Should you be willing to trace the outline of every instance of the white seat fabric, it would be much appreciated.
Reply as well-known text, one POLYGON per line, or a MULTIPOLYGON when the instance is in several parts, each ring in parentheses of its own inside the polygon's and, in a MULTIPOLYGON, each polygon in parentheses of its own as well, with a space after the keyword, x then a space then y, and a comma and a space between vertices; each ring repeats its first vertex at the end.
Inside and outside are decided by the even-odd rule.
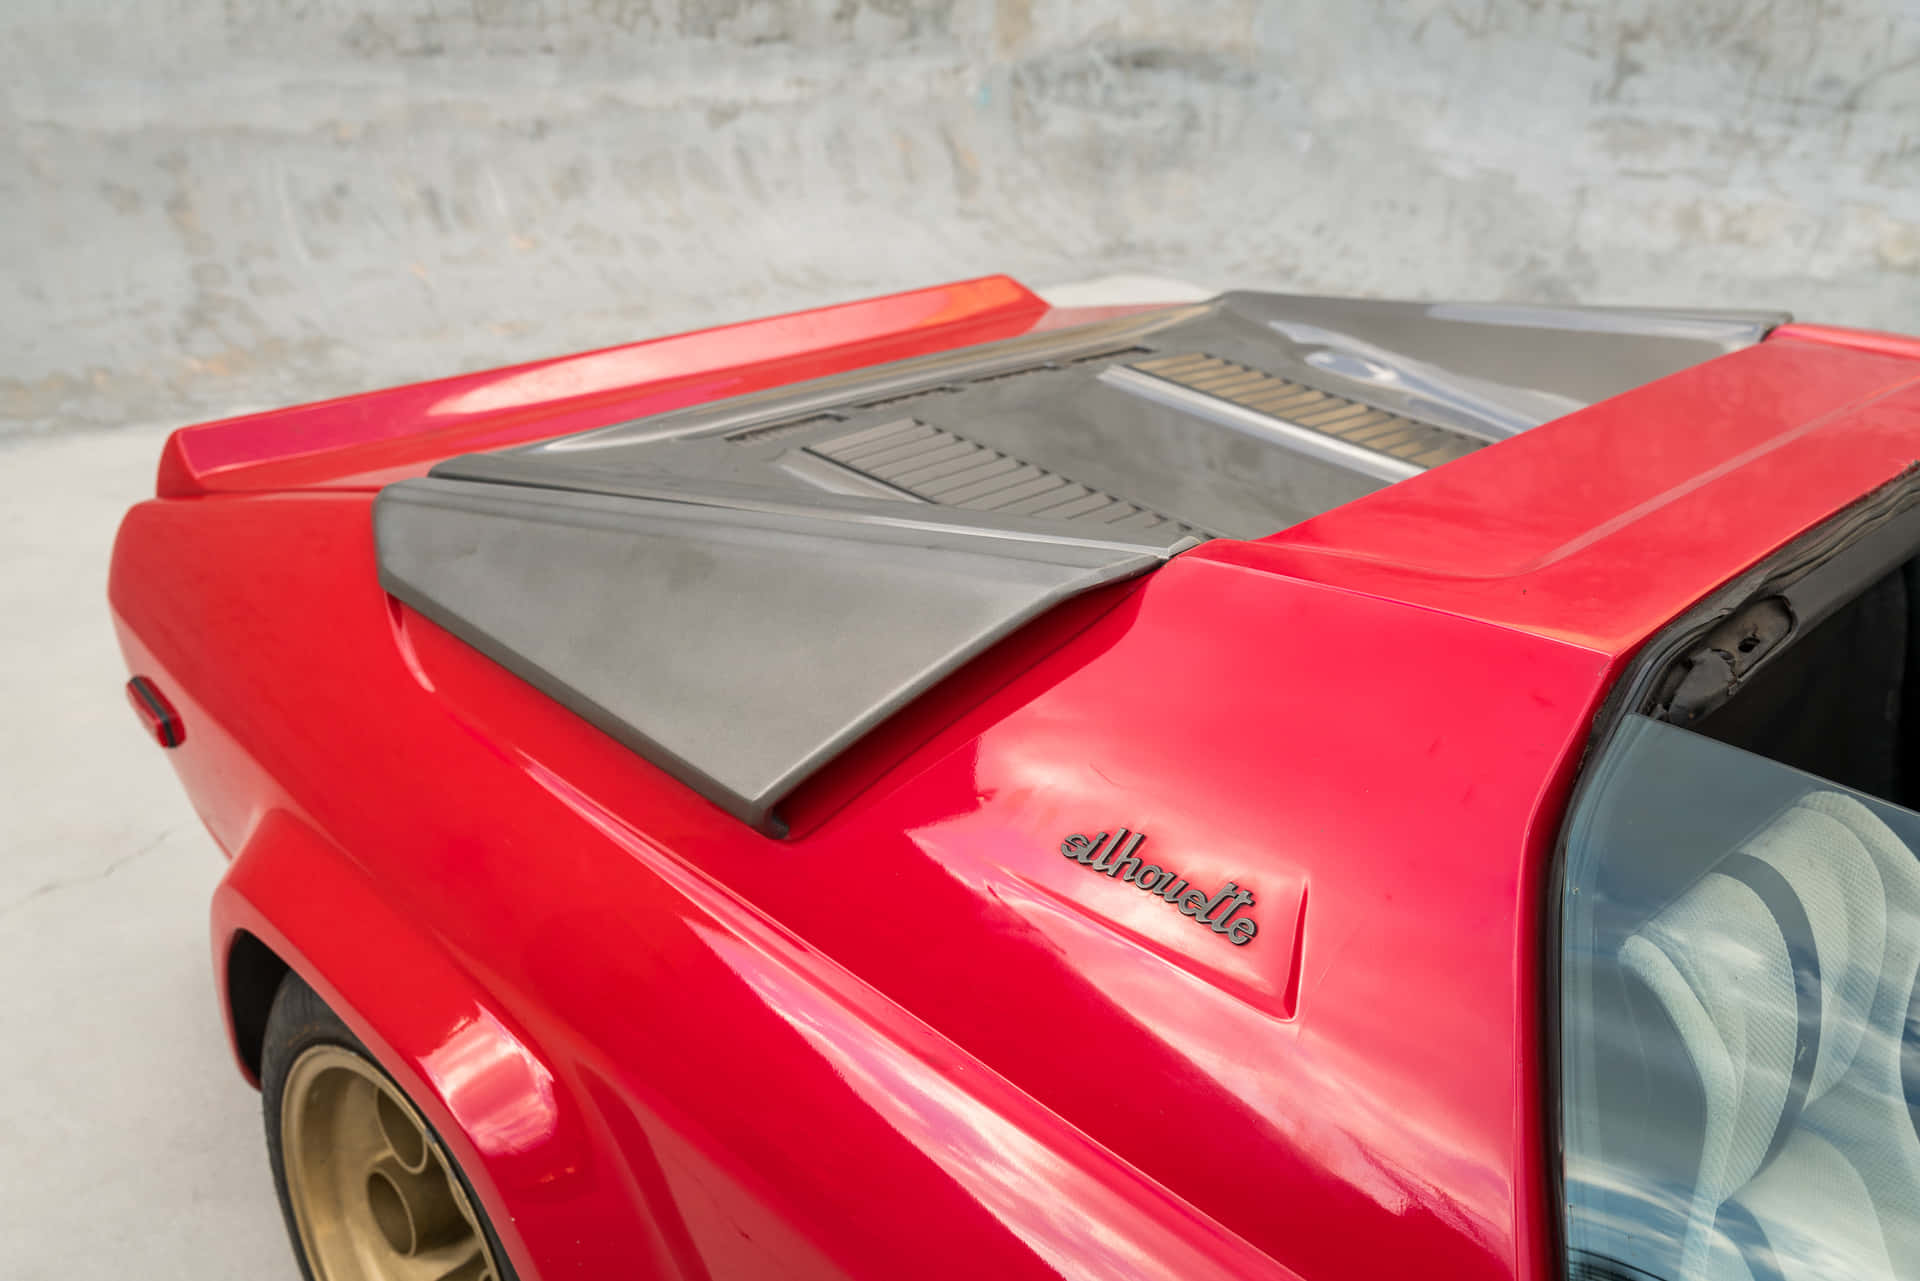
POLYGON ((1798 804, 1837 819, 1862 841, 1878 864, 1886 894, 1887 940, 1880 980, 1851 1071, 1806 1114, 1805 1124, 1831 1140, 1865 1177, 1898 1276, 1920 1281, 1920 1140, 1902 1083, 1901 1058, 1920 965, 1920 862, 1881 820, 1859 801, 1837 793, 1818 791, 1798 804))
POLYGON ((1888 898, 1880 862, 1870 843, 1885 840, 1904 850, 1882 826, 1874 833, 1858 820, 1879 821, 1844 795, 1815 794, 1783 811, 1627 939, 1620 952, 1621 967, 1647 986, 1670 1017, 1703 1087, 1704 1115, 1697 1176, 1681 1257, 1682 1277, 1719 1275, 1722 1235, 1714 1228, 1722 1206, 1742 1195, 1766 1193, 1752 1211, 1758 1218, 1778 1201, 1761 1168, 1822 1170, 1848 1155, 1798 1143, 1807 1115, 1853 1068, 1872 1015, 1879 1007, 1888 945, 1888 898), (1818 987, 1796 988, 1796 961, 1806 982, 1817 967, 1818 987), (1788 1164, 1789 1147, 1803 1153, 1788 1164))
POLYGON ((1895 1281, 1895 1273, 1866 1181, 1838 1147, 1810 1131, 1802 1128, 1746 1188, 1720 1208, 1704 1268, 1697 1275, 1717 1281, 1895 1281))

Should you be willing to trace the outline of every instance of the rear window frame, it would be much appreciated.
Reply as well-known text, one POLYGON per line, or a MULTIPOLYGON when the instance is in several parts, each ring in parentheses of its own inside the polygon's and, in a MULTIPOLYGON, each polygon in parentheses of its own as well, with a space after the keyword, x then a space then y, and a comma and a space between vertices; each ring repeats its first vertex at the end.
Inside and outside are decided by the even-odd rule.
MULTIPOLYGON (((1542 1074, 1550 1216, 1546 1228, 1555 1277, 1569 1281, 1572 1262, 1567 1234, 1566 1152, 1562 1071, 1564 1044, 1562 1005, 1563 902, 1573 818, 1601 782, 1598 766, 1629 717, 1635 713, 1686 729, 1686 725, 1660 713, 1675 684, 1674 673, 1728 620, 1767 601, 1784 602, 1791 620, 1786 632, 1738 676, 1741 683, 1762 670, 1885 573, 1920 555, 1920 461, 1899 476, 1863 496, 1721 586, 1649 638, 1625 664, 1597 711, 1559 818, 1559 827, 1543 884, 1539 998, 1544 1060, 1542 1074)), ((1737 685, 1726 700, 1739 697, 1737 685)))

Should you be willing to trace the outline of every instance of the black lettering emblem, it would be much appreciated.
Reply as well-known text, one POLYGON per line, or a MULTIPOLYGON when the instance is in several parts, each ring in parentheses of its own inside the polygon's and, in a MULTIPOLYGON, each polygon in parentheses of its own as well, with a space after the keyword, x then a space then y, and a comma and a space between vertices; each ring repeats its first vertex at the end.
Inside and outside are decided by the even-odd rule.
POLYGON ((1250 916, 1235 916, 1243 909, 1255 906, 1255 895, 1230 881, 1213 893, 1192 886, 1176 872, 1141 860, 1139 851, 1147 836, 1122 828, 1112 834, 1103 831, 1093 838, 1077 833, 1064 839, 1059 852, 1093 871, 1123 881, 1156 896, 1239 947, 1253 940, 1259 927, 1250 916))

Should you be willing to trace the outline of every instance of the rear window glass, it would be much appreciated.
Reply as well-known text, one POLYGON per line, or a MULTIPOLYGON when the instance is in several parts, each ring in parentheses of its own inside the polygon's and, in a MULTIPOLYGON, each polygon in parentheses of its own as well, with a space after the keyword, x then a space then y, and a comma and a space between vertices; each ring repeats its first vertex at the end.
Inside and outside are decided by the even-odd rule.
POLYGON ((1571 820, 1561 896, 1560 1046, 1566 1240, 1573 1278, 1893 1278, 1920 1275, 1920 1024, 1915 982, 1920 955, 1920 814, 1686 730, 1634 716, 1611 739, 1571 820))

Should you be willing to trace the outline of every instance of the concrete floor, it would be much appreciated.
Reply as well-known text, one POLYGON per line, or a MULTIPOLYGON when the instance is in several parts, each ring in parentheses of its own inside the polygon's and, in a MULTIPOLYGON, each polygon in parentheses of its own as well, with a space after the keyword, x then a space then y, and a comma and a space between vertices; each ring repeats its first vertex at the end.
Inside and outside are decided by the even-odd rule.
POLYGON ((239 1078, 227 1054, 214 992, 206 929, 208 895, 224 864, 156 746, 143 737, 120 692, 125 676, 105 605, 106 567, 116 523, 128 505, 148 495, 164 429, 137 428, 0 445, 0 684, 10 733, 0 752, 0 1083, 0 1276, 13 1281, 196 1277, 294 1278, 298 1275, 281 1226, 262 1143, 258 1095, 239 1078))

